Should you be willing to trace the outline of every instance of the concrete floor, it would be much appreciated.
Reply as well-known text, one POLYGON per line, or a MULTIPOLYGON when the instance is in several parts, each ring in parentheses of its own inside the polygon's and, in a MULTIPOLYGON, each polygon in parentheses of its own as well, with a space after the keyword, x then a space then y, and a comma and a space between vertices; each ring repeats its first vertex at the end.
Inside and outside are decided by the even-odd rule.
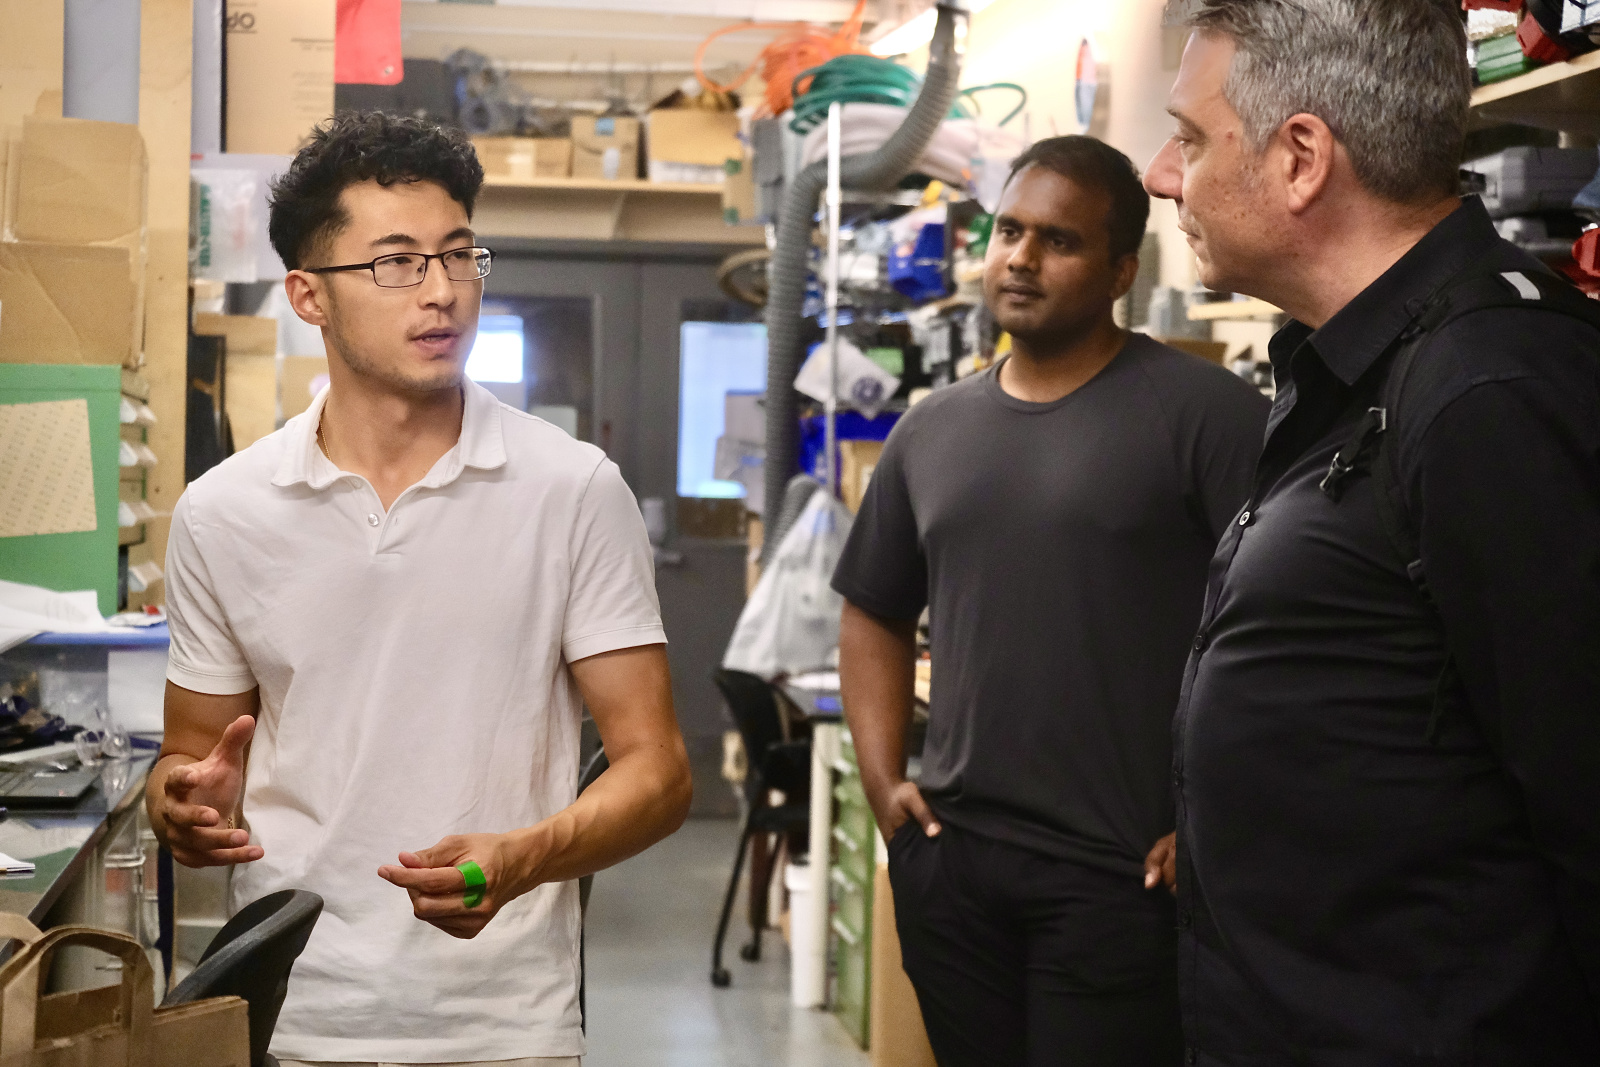
POLYGON ((763 939, 763 960, 750 964, 739 958, 738 949, 749 933, 738 909, 727 940, 725 961, 734 978, 731 988, 715 989, 709 982, 711 944, 737 841, 738 823, 724 819, 692 819, 668 841, 596 877, 586 920, 587 952, 588 1053, 584 1067, 865 1067, 868 1061, 829 1012, 793 1008, 789 1001, 789 952, 776 930, 763 939))

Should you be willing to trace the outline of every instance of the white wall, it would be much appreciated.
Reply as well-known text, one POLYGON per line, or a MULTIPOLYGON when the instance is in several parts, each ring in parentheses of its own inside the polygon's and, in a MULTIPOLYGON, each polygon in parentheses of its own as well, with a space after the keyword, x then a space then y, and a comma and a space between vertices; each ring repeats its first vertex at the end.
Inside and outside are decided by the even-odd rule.
MULTIPOLYGON (((1000 0, 974 16, 963 85, 1003 80, 1017 82, 1029 90, 1028 131, 1033 138, 1085 132, 1076 119, 1076 58, 1080 40, 1089 38, 1103 67, 1102 92, 1109 92, 1109 117, 1104 131, 1093 131, 1127 154, 1142 171, 1170 134, 1173 122, 1164 110, 1175 72, 1183 34, 1163 27, 1164 0, 1000 0)), ((1176 213, 1170 203, 1158 200, 1152 208, 1151 227, 1162 239, 1161 281, 1184 288, 1194 281, 1193 257, 1177 227, 1176 213)))

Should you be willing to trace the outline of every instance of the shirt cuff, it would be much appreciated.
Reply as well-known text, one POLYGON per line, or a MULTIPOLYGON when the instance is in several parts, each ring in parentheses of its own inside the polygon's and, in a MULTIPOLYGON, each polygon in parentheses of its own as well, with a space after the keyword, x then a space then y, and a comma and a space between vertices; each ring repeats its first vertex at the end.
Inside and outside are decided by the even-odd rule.
POLYGON ((649 624, 621 628, 583 636, 563 643, 563 657, 568 664, 603 653, 622 649, 667 643, 663 627, 659 624, 649 624))
POLYGON ((227 696, 245 693, 257 687, 257 681, 247 669, 226 669, 222 668, 204 669, 185 666, 169 657, 167 679, 174 684, 191 691, 209 695, 227 696))

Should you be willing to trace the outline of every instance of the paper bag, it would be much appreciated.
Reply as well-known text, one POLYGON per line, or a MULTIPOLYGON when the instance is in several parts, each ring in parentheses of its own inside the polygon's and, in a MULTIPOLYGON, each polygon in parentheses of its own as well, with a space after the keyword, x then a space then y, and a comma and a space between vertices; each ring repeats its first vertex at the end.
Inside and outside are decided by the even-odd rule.
MULTIPOLYGON (((143 946, 127 935, 81 926, 56 927, 25 946, 0 968, 0 1067, 250 1067, 247 1004, 237 997, 223 997, 164 1008, 153 1008, 153 974, 143 946), (41 996, 53 953, 66 944, 99 949, 121 960, 121 985, 41 996)), ((0 923, 0 935, 26 940, 27 934, 0 923)))

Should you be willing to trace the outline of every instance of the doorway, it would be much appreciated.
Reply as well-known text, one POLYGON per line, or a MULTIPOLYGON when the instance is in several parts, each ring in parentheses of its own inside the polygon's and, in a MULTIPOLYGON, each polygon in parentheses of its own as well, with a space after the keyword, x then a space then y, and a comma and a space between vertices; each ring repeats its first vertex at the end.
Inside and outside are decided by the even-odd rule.
POLYGON ((577 437, 600 446, 619 467, 638 500, 661 500, 667 535, 657 554, 656 582, 667 636, 675 705, 696 780, 693 815, 736 815, 737 797, 721 778, 722 734, 733 726, 711 681, 744 602, 745 542, 734 530, 707 536, 679 520, 686 507, 678 495, 682 337, 685 322, 750 322, 756 310, 726 297, 715 285, 715 268, 727 250, 709 246, 614 247, 555 242, 497 241, 491 237, 484 242, 497 250, 497 261, 486 285, 483 312, 515 316, 523 325, 524 381, 513 388, 490 385, 502 399, 554 421, 552 409, 571 409, 577 437))

